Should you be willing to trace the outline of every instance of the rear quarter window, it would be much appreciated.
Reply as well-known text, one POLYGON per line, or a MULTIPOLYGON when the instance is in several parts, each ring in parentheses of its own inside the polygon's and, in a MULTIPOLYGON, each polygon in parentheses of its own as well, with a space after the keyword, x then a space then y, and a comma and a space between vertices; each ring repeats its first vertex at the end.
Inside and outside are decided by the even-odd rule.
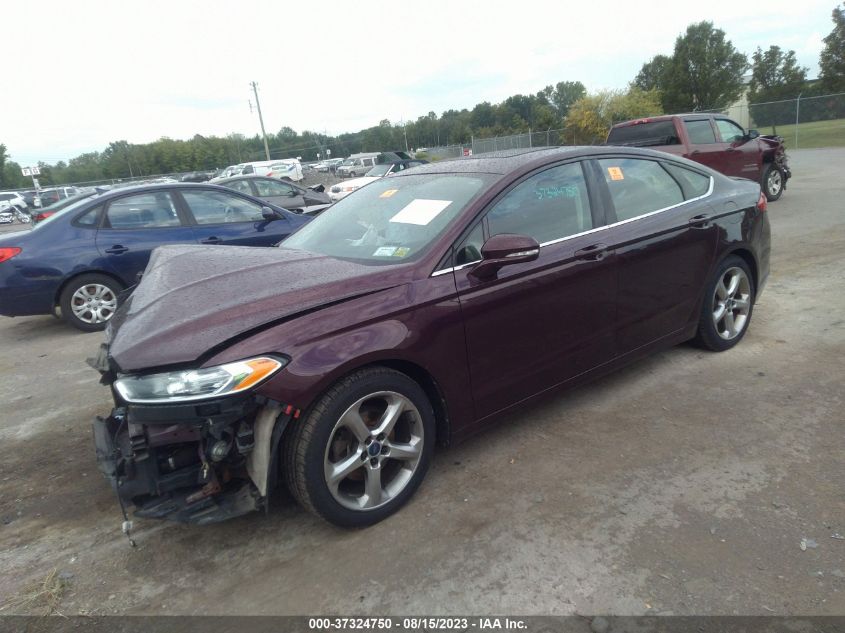
POLYGON ((682 189, 684 194, 684 198, 688 200, 705 195, 709 189, 710 185, 710 177, 697 172, 672 163, 663 163, 663 165, 670 174, 678 182, 682 189))

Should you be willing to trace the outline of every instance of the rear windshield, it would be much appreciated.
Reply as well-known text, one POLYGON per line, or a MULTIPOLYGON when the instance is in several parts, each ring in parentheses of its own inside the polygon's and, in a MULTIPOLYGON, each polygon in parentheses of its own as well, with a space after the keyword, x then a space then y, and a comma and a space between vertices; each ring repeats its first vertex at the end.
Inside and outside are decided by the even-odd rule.
POLYGON ((473 199, 488 186, 494 177, 486 174, 419 174, 377 180, 342 199, 279 245, 283 247, 304 250, 343 259, 349 259, 367 264, 394 264, 414 259, 425 253, 434 241, 473 199))
POLYGON ((607 144, 639 146, 670 145, 681 143, 672 120, 663 120, 636 124, 612 128, 607 139, 607 144))

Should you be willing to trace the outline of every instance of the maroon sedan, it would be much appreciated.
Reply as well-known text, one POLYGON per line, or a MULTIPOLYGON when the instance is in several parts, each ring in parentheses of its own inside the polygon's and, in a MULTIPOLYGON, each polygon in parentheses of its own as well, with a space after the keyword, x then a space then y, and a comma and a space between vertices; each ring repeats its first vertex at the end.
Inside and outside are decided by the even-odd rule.
POLYGON ((155 252, 140 284, 113 319, 96 365, 112 389, 116 408, 93 425, 100 469, 113 483, 123 506, 133 505, 136 515, 205 524, 266 507, 274 488, 284 482, 304 508, 339 526, 364 526, 384 519, 408 501, 423 480, 435 445, 461 440, 548 391, 582 383, 658 350, 693 338, 710 350, 723 351, 737 344, 748 329, 753 307, 769 272, 770 231, 759 183, 729 178, 686 159, 642 149, 594 147, 522 150, 435 163, 371 183, 330 208, 274 249, 166 245, 155 252))

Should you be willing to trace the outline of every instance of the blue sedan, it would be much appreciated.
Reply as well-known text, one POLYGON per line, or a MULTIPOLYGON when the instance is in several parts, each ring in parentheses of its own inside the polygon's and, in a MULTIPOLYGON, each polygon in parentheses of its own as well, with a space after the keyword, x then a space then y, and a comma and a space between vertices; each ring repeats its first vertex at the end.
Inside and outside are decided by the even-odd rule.
POLYGON ((222 245, 273 246, 309 220, 308 216, 296 214, 247 195, 214 185, 176 183, 133 187, 105 192, 72 204, 27 231, 3 234, 0 238, 0 316, 18 316, 52 314, 60 307, 62 317, 70 324, 84 331, 102 330, 117 308, 119 293, 137 282, 138 275, 147 265, 152 249, 160 245, 196 243, 222 245))

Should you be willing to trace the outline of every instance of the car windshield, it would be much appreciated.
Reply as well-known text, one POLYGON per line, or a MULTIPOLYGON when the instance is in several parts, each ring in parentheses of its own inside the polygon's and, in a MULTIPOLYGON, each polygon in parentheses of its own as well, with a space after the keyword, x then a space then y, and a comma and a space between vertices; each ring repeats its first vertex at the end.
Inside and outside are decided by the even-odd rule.
POLYGON ((365 175, 369 177, 380 177, 386 175, 392 166, 391 164, 383 164, 381 165, 377 165, 368 171, 365 175))
POLYGON ((493 176, 485 174, 419 174, 378 180, 342 199, 279 245, 286 248, 298 249, 368 264, 392 264, 417 258, 426 252, 432 243, 473 199, 490 183, 493 176))

